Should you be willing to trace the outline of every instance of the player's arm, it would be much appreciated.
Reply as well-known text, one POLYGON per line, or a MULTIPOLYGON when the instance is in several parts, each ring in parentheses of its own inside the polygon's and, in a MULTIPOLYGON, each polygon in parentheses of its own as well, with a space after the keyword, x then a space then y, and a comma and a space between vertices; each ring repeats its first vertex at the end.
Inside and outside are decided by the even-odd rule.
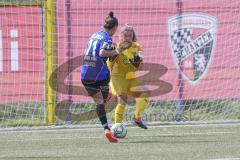
POLYGON ((101 52, 98 54, 102 57, 110 57, 117 56, 119 54, 115 49, 111 50, 107 50, 103 48, 99 51, 101 52))
POLYGON ((111 57, 118 54, 116 50, 116 48, 111 39, 106 40, 106 38, 104 41, 100 41, 100 47, 99 56, 104 57, 111 57))
POLYGON ((140 67, 142 63, 142 58, 138 55, 136 55, 136 57, 135 55, 133 59, 129 59, 129 60, 131 64, 132 65, 138 70, 140 67))
POLYGON ((134 43, 135 47, 139 48, 138 49, 138 53, 137 51, 133 56, 133 58, 129 59, 130 63, 135 67, 138 69, 140 69, 142 66, 143 56, 144 52, 143 51, 143 47, 138 43, 134 43))
POLYGON ((107 43, 109 42, 104 42, 102 49, 100 51, 100 56, 105 57, 112 57, 118 55, 124 51, 125 50, 131 47, 132 45, 132 43, 128 41, 121 41, 118 45, 111 43, 113 42, 107 43))
POLYGON ((131 63, 127 57, 127 56, 124 55, 124 54, 120 54, 122 55, 118 56, 118 60, 120 63, 119 62, 121 70, 123 70, 127 73, 128 72, 134 72, 138 70, 138 68, 131 64, 131 63))
POLYGON ((143 46, 138 43, 135 43, 135 44, 138 49, 138 53, 137 51, 136 55, 134 55, 134 58, 129 60, 133 66, 139 69, 141 69, 143 66, 143 57, 144 55, 143 46))

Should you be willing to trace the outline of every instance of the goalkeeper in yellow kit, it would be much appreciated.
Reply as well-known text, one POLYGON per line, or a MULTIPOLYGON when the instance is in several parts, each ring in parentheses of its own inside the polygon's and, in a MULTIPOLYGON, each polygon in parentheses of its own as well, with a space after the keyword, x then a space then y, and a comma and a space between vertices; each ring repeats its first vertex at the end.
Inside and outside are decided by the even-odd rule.
POLYGON ((130 25, 126 25, 121 29, 120 41, 118 45, 125 41, 131 42, 130 48, 124 50, 114 59, 109 61, 108 64, 111 74, 110 83, 110 87, 113 95, 117 97, 117 105, 115 110, 114 119, 115 123, 121 123, 123 120, 125 109, 126 103, 129 96, 130 95, 136 98, 136 106, 133 118, 135 124, 142 128, 147 129, 146 125, 141 121, 141 116, 144 110, 147 106, 149 102, 148 95, 143 93, 137 96, 132 95, 135 89, 139 87, 140 83, 136 77, 135 72, 139 70, 142 64, 142 60, 143 50, 142 46, 136 41, 136 36, 133 27, 129 26, 130 25))

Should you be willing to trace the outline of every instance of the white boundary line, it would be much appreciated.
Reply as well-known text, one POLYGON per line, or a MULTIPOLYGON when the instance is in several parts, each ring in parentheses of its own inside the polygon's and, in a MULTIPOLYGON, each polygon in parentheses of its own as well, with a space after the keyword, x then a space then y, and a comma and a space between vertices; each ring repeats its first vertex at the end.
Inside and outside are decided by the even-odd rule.
MULTIPOLYGON (((17 133, 26 133, 43 132, 70 132, 74 130, 77 131, 83 130, 90 131, 98 130, 103 131, 103 128, 99 126, 100 127, 80 127, 75 126, 75 127, 70 126, 66 126, 63 128, 58 128, 52 127, 54 128, 34 129, 14 130, 4 130, 0 131, 0 134, 17 133)), ((209 125, 210 124, 206 125, 206 124, 204 125, 173 125, 167 126, 169 125, 153 126, 149 126, 149 129, 154 128, 163 128, 163 130, 167 128, 172 128, 189 127, 208 127, 209 125)), ((179 135, 203 135, 218 134, 233 134, 237 132, 194 132, 196 133, 192 132, 194 133, 189 133, 179 134, 179 135)), ((215 124, 211 124, 211 126, 229 126, 231 125, 215 124)), ((135 126, 130 125, 132 126, 126 126, 129 128, 139 128, 135 126)), ((234 124, 230 126, 239 126, 240 128, 240 124, 234 124)), ((164 134, 167 135, 172 135, 170 134, 164 134)), ((173 135, 178 135, 177 133, 173 135)))
MULTIPOLYGON (((102 126, 98 124, 92 124, 90 125, 66 125, 54 126, 56 125, 50 126, 45 126, 27 127, 22 127, 4 128, 0 128, 0 133, 3 132, 21 132, 19 131, 26 132, 30 132, 38 130, 48 130, 46 131, 53 130, 60 130, 65 129, 69 130, 72 129, 85 130, 98 129, 102 129, 102 126)), ((216 126, 240 126, 240 121, 235 121, 237 122, 214 122, 210 123, 204 122, 167 122, 169 123, 155 122, 147 123, 147 125, 153 127, 153 128, 158 127, 166 128, 179 127, 197 127, 216 126)), ((131 127, 135 125, 129 123, 128 122, 127 127, 131 127)))

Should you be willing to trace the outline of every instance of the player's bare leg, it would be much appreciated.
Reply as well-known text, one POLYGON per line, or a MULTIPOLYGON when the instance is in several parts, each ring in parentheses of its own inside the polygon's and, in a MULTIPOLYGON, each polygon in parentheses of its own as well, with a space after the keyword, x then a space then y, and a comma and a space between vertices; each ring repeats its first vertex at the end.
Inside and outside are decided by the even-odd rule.
POLYGON ((104 99, 102 97, 102 93, 98 92, 99 93, 96 93, 93 97, 94 100, 97 105, 97 106, 96 110, 100 121, 104 129, 104 134, 111 144, 112 143, 117 143, 118 141, 116 137, 114 136, 113 135, 108 125, 106 114, 105 107, 104 99))

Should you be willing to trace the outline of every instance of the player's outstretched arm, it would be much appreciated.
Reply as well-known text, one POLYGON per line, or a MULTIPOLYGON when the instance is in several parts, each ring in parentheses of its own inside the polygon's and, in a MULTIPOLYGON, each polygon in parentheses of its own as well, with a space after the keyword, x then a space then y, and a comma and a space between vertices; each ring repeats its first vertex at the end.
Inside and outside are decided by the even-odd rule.
POLYGON ((100 54, 101 57, 112 57, 119 54, 116 50, 109 50, 101 49, 99 54, 100 54))
POLYGON ((131 47, 132 45, 132 43, 128 41, 123 41, 121 42, 120 42, 118 46, 114 45, 113 45, 110 47, 108 46, 110 45, 105 45, 100 51, 100 56, 105 57, 112 57, 120 54, 125 50, 131 47), (110 49, 108 48, 112 48, 110 49))

